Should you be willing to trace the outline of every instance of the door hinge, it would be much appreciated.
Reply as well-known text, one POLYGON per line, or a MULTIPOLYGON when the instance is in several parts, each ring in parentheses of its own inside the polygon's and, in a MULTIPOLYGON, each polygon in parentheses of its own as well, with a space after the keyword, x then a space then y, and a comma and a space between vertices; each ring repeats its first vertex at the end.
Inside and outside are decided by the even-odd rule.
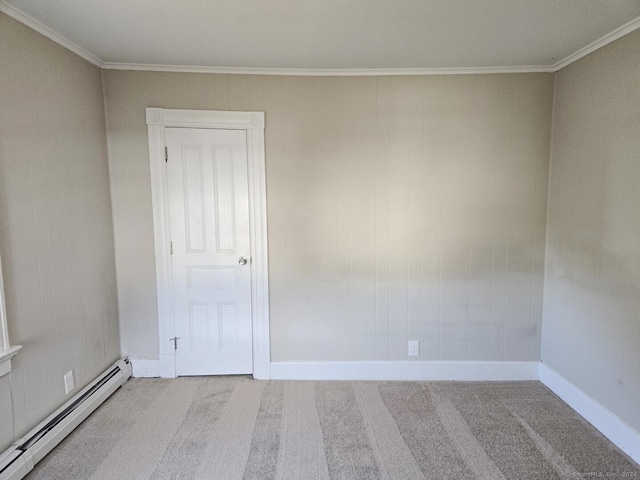
POLYGON ((177 351, 177 341, 181 338, 179 337, 172 337, 174 338, 170 338, 169 340, 174 342, 174 351, 177 351))
POLYGON ((170 242, 170 255, 174 254, 173 253, 173 242, 170 242))
POLYGON ((168 148, 166 145, 164 148, 165 158, 165 162, 168 162, 168 148))

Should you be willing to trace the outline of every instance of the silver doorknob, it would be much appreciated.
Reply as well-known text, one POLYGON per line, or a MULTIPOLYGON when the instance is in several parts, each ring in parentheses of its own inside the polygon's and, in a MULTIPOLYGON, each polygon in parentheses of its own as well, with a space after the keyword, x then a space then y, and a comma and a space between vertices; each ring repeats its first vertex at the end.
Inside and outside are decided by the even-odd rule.
POLYGON ((247 263, 247 259, 244 257, 240 257, 238 261, 239 265, 246 265, 247 263))

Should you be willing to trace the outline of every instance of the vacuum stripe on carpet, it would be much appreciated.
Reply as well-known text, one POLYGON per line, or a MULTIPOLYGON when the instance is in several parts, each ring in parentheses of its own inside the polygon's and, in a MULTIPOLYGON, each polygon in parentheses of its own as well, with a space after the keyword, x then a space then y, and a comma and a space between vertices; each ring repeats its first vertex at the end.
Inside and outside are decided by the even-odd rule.
POLYGON ((370 443, 377 458, 382 478, 389 480, 419 480, 425 478, 413 455, 403 440, 398 430, 398 426, 384 404, 380 395, 377 384, 369 382, 354 384, 355 396, 363 417, 370 443))
POLYGON ((463 480, 475 480, 475 476, 466 463, 449 437, 428 394, 421 388, 421 384, 413 382, 385 382, 379 384, 379 391, 386 407, 394 419, 401 435, 427 479, 440 480, 446 478, 453 478, 463 480))
POLYGON ((352 383, 338 382, 317 382, 315 386, 317 408, 325 444, 325 452, 330 479, 373 480, 380 480, 381 476, 373 450, 368 437, 364 422, 356 401, 352 383))
POLYGON ((467 465, 473 472, 477 480, 506 480, 506 478, 489 457, 469 428, 467 424, 458 411, 446 397, 437 393, 437 387, 429 388, 427 385, 427 390, 430 394, 441 422, 467 465))
POLYGON ((316 408, 314 382, 285 382, 284 387, 284 401, 280 448, 280 452, 275 479, 280 480, 297 480, 303 478, 307 480, 329 480, 329 474, 325 456, 325 445, 316 408))
POLYGON ((570 464, 566 462, 560 454, 554 450, 552 446, 545 440, 523 419, 516 414, 512 412, 512 414, 522 426, 543 456, 561 478, 576 478, 581 476, 570 464))
POLYGON ((150 478, 167 447, 184 418, 192 402, 201 383, 200 379, 192 379, 188 382, 179 382, 167 383, 167 388, 149 407, 130 430, 112 450, 91 477, 91 480, 109 480, 118 479, 141 480, 150 478))
POLYGON ((283 409, 284 386, 283 382, 269 382, 263 390, 261 402, 258 412, 248 459, 243 476, 243 480, 274 480, 279 456, 283 409))
POLYGON ((192 479, 196 473, 206 450, 209 436, 229 399, 238 380, 224 377, 218 379, 204 378, 189 409, 184 418, 179 428, 172 439, 151 478, 155 480, 170 480, 192 479))
POLYGON ((237 480, 242 479, 249 453, 256 419, 261 401, 261 395, 267 382, 249 381, 241 381, 235 387, 232 394, 209 437, 207 448, 195 478, 204 480, 214 479, 237 480))

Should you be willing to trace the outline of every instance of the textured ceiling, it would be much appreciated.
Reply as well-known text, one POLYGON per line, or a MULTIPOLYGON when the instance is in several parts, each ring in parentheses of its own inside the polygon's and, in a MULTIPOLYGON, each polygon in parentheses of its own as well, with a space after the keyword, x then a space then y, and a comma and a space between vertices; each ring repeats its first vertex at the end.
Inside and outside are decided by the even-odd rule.
POLYGON ((632 20, 640 16, 640 0, 134 0, 5 0, 5 4, 16 8, 105 62, 214 67, 283 69, 406 69, 506 67, 552 65, 632 20))

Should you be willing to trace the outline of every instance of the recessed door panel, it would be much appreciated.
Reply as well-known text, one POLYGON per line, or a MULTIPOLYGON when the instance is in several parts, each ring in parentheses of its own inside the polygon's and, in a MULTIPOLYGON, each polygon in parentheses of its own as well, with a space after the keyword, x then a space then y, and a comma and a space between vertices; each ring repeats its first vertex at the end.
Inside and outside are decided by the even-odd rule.
POLYGON ((230 147, 225 146, 221 147, 214 147, 213 155, 214 161, 214 189, 216 228, 217 232, 216 239, 216 248, 218 252, 234 253, 236 249, 235 246, 235 235, 236 231, 235 226, 235 207, 234 174, 232 152, 230 147))
POLYGON ((185 205, 187 248, 190 252, 204 251, 205 247, 204 202, 204 194, 202 174, 202 161, 201 148, 198 146, 183 146, 182 152, 183 164, 183 177, 185 197, 185 205))
POLYGON ((235 351, 238 347, 238 327, 237 304, 228 302, 230 303, 218 303, 219 344, 220 351, 235 351))
POLYGON ((237 272, 237 266, 188 266, 188 273, 189 278, 188 287, 216 288, 223 289, 235 288, 237 272))

